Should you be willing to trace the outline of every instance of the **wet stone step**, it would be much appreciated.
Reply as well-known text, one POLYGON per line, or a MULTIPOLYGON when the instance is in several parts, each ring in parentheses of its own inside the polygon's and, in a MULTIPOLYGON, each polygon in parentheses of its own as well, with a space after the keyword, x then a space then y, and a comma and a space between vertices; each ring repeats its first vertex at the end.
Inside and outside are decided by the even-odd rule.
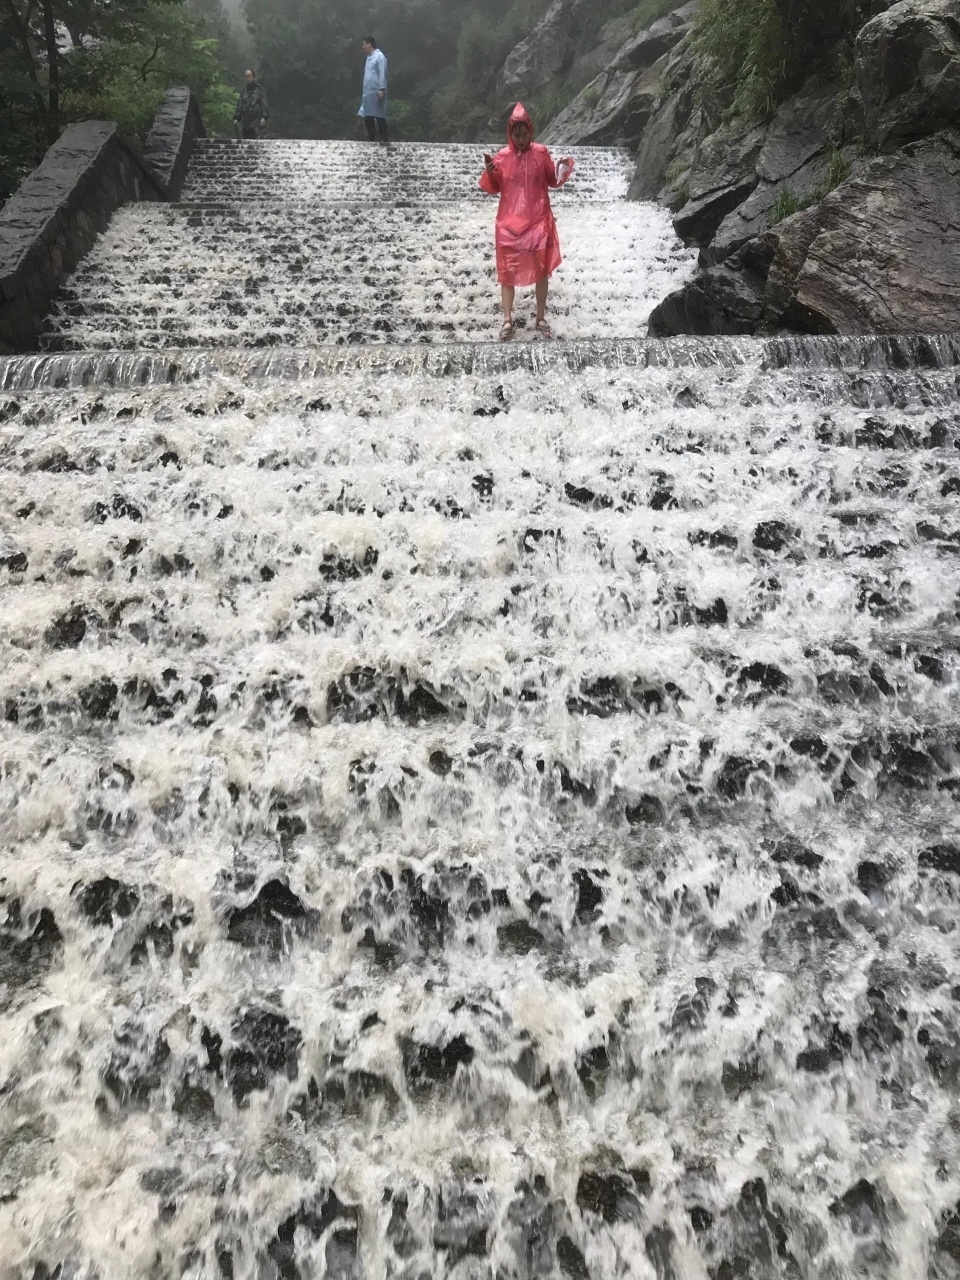
MULTIPOLYGON (((150 347, 340 343, 451 342, 497 336, 497 299, 493 267, 492 210, 460 203, 443 215, 438 208, 327 209, 321 221, 305 215, 301 226, 286 210, 238 205, 230 214, 220 209, 189 213, 181 206, 135 205, 118 212, 103 239, 85 260, 48 326, 47 347, 59 350, 140 350, 150 347), (375 226, 376 250, 369 250, 375 226)), ((691 269, 690 255, 675 239, 668 219, 653 206, 620 204, 610 206, 582 205, 564 215, 565 270, 556 280, 553 309, 567 339, 639 335, 656 300, 691 269), (610 281, 606 263, 612 251, 623 259, 616 284, 610 281), (633 251, 639 239, 658 242, 655 252, 641 257, 633 251)))
MULTIPOLYGON (((483 163, 483 146, 433 145, 398 143, 385 150, 359 143, 276 141, 252 146, 212 141, 200 144, 194 152, 182 199, 187 202, 222 201, 226 196, 238 200, 266 200, 288 204, 339 201, 378 203, 411 201, 430 206, 468 196, 483 201, 477 185, 483 163)), ((569 200, 623 200, 634 167, 629 153, 611 148, 553 148, 553 155, 572 154, 575 161, 575 188, 561 190, 552 197, 561 204, 569 200)))

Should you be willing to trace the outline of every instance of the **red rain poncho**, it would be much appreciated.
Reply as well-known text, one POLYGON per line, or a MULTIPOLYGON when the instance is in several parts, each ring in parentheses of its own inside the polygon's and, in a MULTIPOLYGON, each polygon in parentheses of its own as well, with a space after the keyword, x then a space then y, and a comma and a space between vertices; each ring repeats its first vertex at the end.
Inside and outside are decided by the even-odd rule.
POLYGON ((487 193, 501 196, 496 223, 496 252, 498 280, 501 284, 527 286, 551 275, 561 262, 559 239, 549 197, 549 188, 558 188, 566 182, 573 170, 572 159, 562 178, 558 178, 556 167, 547 147, 531 141, 528 150, 520 151, 513 140, 513 128, 518 121, 526 122, 532 133, 532 122, 523 105, 518 102, 511 116, 508 128, 509 145, 500 150, 493 159, 494 169, 492 174, 485 170, 480 179, 480 187, 487 193))

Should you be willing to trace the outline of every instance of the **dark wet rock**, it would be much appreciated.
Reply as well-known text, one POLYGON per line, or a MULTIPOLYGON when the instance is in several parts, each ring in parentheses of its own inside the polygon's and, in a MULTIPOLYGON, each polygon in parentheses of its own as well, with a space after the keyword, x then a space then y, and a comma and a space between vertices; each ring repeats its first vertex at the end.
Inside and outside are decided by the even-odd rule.
POLYGON ((764 139, 764 129, 733 121, 705 140, 699 149, 697 159, 688 181, 687 200, 675 216, 674 226, 678 234, 686 243, 703 247, 709 244, 726 216, 744 202, 758 184, 756 165, 764 139))
POLYGON ((559 1238, 557 1242, 557 1261, 561 1270, 569 1280, 592 1280, 583 1252, 569 1236, 565 1235, 559 1238))
POLYGON ((164 1086, 171 1057, 171 1052, 165 1037, 152 1035, 140 1026, 130 1025, 118 1033, 114 1050, 100 1080, 104 1091, 100 1105, 143 1110, 150 1106, 152 1095, 164 1086))
POLYGON ((644 1241, 645 1252, 653 1266, 658 1280, 676 1280, 677 1274, 673 1259, 675 1236, 668 1226, 658 1226, 646 1234, 644 1241))
POLYGON ((28 558, 26 554, 22 552, 13 552, 5 556, 0 556, 0 567, 5 569, 12 574, 16 574, 25 573, 29 566, 28 558))
POLYGON ((896 869, 868 860, 864 860, 858 864, 856 875, 858 887, 864 894, 879 893, 883 891, 896 875, 896 869))
POLYGON ((638 825, 660 825, 665 821, 666 813, 663 803, 659 798, 653 795, 642 795, 636 805, 626 806, 625 815, 628 823, 633 826, 638 825))
POLYGON ((352 559, 348 559, 331 552, 326 554, 318 569, 321 578, 327 583, 353 581, 373 571, 379 560, 379 552, 374 548, 368 547, 359 563, 352 559))
POLYGON ((119 493, 114 495, 110 503, 97 502, 90 517, 94 522, 102 524, 111 519, 128 519, 137 523, 142 522, 143 516, 141 510, 119 493))
POLYGON ((175 1094, 172 1108, 175 1114, 194 1123, 200 1123, 213 1117, 215 1113, 215 1104, 213 1096, 207 1088, 197 1082, 186 1079, 179 1086, 175 1094))
POLYGON ((441 749, 437 749, 430 754, 428 763, 432 772, 441 777, 445 777, 450 773, 453 766, 453 759, 441 749))
POLYGON ((740 798, 745 794, 750 781, 757 773, 765 773, 766 769, 763 763, 759 763, 745 757, 731 756, 725 760, 717 776, 715 785, 717 793, 725 799, 733 801, 740 798))
POLYGON ((832 1216, 846 1220, 855 1235, 865 1235, 875 1230, 880 1226, 884 1216, 884 1207, 881 1198, 874 1185, 863 1178, 828 1206, 832 1216))
POLYGON ((881 780, 911 789, 925 789, 931 786, 941 774, 941 769, 936 759, 925 749, 925 742, 891 738, 882 756, 881 780))
POLYGON ((676 1006, 671 1023, 671 1030, 679 1032, 701 1030, 705 1025, 710 1001, 716 990, 716 985, 712 979, 705 977, 696 978, 695 992, 682 997, 676 1006))
POLYGON ((927 847, 919 853, 918 864, 920 869, 945 874, 950 874, 960 877, 960 846, 947 843, 943 843, 927 847))
POLYGON ((604 895, 603 889, 596 879, 585 869, 580 869, 574 873, 574 883, 577 893, 577 899, 575 913, 575 918, 578 923, 586 923, 594 918, 602 906, 604 895))
POLYGON ((618 1171, 583 1172, 578 1182, 576 1194, 576 1203, 582 1212, 600 1216, 608 1225, 620 1221, 639 1221, 643 1215, 634 1184, 626 1173, 618 1171))
POLYGON ((59 962, 62 956, 63 938, 52 911, 47 907, 25 912, 19 899, 0 899, 0 908, 5 914, 5 919, 0 925, 0 983, 14 991, 46 976, 59 962))
POLYGON ((960 136, 943 132, 894 154, 870 161, 812 209, 797 214, 774 229, 777 247, 765 286, 765 322, 816 333, 936 333, 952 331, 960 325, 960 223, 957 212, 960 189, 960 136), (889 268, 893 261, 901 264, 896 272, 889 268))
POLYGON ((927 1062, 934 1076, 943 1087, 954 1089, 960 1084, 960 1029, 948 1019, 947 1015, 941 1013, 929 1017, 918 1030, 916 1036, 917 1043, 924 1049, 927 1062))
POLYGON ((279 880, 272 880, 264 884, 254 899, 245 907, 235 907, 228 917, 227 936, 229 941, 252 947, 263 946, 279 953, 294 932, 304 932, 310 918, 301 900, 286 884, 279 880))
POLYGON ((450 922, 449 900, 440 893, 430 891, 426 888, 423 876, 417 876, 409 867, 401 870, 400 881, 406 895, 410 917, 416 928, 420 945, 425 949, 435 945, 442 945, 450 922))
POLYGON ((780 552, 797 536, 797 530, 781 521, 774 520, 758 523, 753 536, 753 545, 759 550, 773 552, 780 552))
POLYGON ((793 877, 781 870, 780 874, 781 880, 780 885, 771 892, 771 900, 783 910, 803 903, 817 905, 822 901, 818 896, 804 891, 793 877))
POLYGON ((313 1270, 300 1270, 296 1237, 298 1229, 307 1232, 315 1240, 319 1240, 328 1232, 325 1261, 325 1274, 335 1280, 354 1274, 359 1248, 360 1207, 343 1203, 331 1189, 302 1204, 296 1212, 283 1221, 267 1247, 267 1251, 281 1280, 309 1280, 313 1270))
POLYGON ((193 923, 194 915, 193 905, 184 900, 175 902, 171 895, 164 895, 151 909, 151 917, 140 931, 130 953, 130 964, 135 965, 149 963, 154 959, 168 960, 173 956, 176 946, 176 933, 193 923))
POLYGON ((497 932, 498 944, 502 950, 511 951, 520 955, 527 955, 531 950, 540 949, 545 945, 544 935, 527 921, 522 919, 518 919, 498 928, 497 932))
POLYGON ((721 1084, 727 1096, 736 1099, 761 1082, 763 1078, 763 1065, 759 1055, 752 1054, 736 1062, 724 1061, 721 1071, 721 1084))
POLYGON ((129 918, 140 904, 140 894, 137 889, 110 877, 104 877, 85 886, 79 885, 74 889, 81 912, 92 925, 99 927, 112 927, 116 921, 129 918))
POLYGON ((944 128, 960 126, 960 33, 955 4, 950 0, 907 0, 890 6, 863 26, 856 40, 855 69, 862 100, 866 139, 871 146, 886 151, 944 128))
POLYGON ((83 606, 77 605, 55 617, 44 634, 45 644, 56 649, 68 649, 77 647, 83 642, 93 618, 83 606))
POLYGON ((652 310, 648 323, 649 336, 662 338, 682 334, 718 335, 755 333, 760 325, 764 306, 764 276, 745 263, 742 252, 719 264, 707 268, 678 290, 670 294, 652 310))
POLYGON ((448 1084, 453 1080, 461 1066, 469 1066, 475 1056, 475 1051, 462 1033, 445 1044, 425 1044, 406 1037, 401 1042, 401 1050, 406 1078, 411 1092, 415 1094, 429 1093, 435 1086, 448 1084))
POLYGON ((745 1268, 739 1267, 737 1257, 730 1262, 726 1271, 729 1280, 741 1276, 778 1274, 781 1270, 781 1260, 789 1259, 787 1230, 781 1214, 770 1204, 766 1185, 762 1177, 746 1182, 741 1189, 739 1201, 731 1218, 731 1224, 741 1257, 751 1259, 745 1268))
POLYGON ((269 1088, 274 1078, 282 1075, 291 1081, 296 1079, 299 1069, 299 1058, 302 1040, 299 1030, 283 1015, 267 1009, 255 1008, 244 1013, 234 1024, 232 1031, 232 1045, 225 1057, 225 1074, 237 1102, 241 1103, 253 1092, 269 1088))
POLYGON ((808 1044, 807 1048, 798 1054, 796 1064, 798 1069, 816 1074, 828 1072, 832 1066, 843 1061, 846 1054, 852 1047, 852 1038, 840 1028, 838 1024, 832 1024, 822 1042, 808 1044))
POLYGON ((871 1059, 893 1051, 903 1042, 903 1032, 895 1017, 894 1011, 890 1008, 885 993, 877 987, 870 987, 867 993, 870 1011, 859 1023, 857 1029, 857 1040, 864 1054, 871 1059))
POLYGON ((467 1257, 485 1258, 488 1250, 488 1235, 491 1225, 489 1218, 489 1193, 482 1179, 478 1178, 471 1183, 446 1188, 439 1194, 433 1234, 434 1247, 443 1253, 448 1266, 453 1267, 467 1257))
POLYGON ((83 711, 94 720, 115 720, 118 715, 117 701, 119 690, 115 682, 108 677, 102 677, 80 689, 78 696, 83 711))
POLYGON ((939 1233, 936 1242, 936 1249, 960 1264, 960 1201, 956 1206, 945 1214, 941 1220, 939 1233))
POLYGON ((612 1036, 610 1041, 599 1044, 583 1053, 577 1060, 577 1074, 588 1098, 593 1102, 603 1093, 611 1067, 611 1053, 616 1047, 616 1039, 612 1036))
POLYGON ((737 682, 738 688, 749 690, 755 685, 768 693, 783 694, 789 691, 790 681, 786 675, 775 665, 757 662, 749 665, 740 670, 737 682))
POLYGON ((692 1227, 697 1234, 701 1234, 711 1229, 714 1219, 712 1214, 703 1206, 696 1205, 692 1207, 689 1214, 692 1227))

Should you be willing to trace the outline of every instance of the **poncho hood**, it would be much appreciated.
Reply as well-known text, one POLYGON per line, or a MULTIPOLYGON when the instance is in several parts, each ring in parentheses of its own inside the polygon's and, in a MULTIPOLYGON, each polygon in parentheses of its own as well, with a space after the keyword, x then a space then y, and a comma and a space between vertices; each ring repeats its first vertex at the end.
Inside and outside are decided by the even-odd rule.
POLYGON ((508 124, 508 140, 510 147, 516 151, 517 147, 513 135, 513 131, 516 124, 521 122, 526 124, 530 130, 530 141, 533 142, 533 124, 530 116, 523 104, 518 102, 514 108, 508 124))

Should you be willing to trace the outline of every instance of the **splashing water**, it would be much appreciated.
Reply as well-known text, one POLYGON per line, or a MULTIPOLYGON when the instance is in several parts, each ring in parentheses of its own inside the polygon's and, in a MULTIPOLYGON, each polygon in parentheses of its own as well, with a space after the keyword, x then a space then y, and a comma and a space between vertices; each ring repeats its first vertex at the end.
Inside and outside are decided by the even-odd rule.
MULTIPOLYGON (((419 1278, 956 1277, 960 1272, 960 983, 958 961, 960 732, 957 723, 960 424, 955 340, 633 343, 450 349, 249 350, 235 349, 48 356, 0 362, 2 757, 0 1276, 100 1278, 419 1278)), ((153 335, 148 298, 130 285, 127 328, 153 335)), ((271 159, 266 145, 203 150, 191 191, 219 154, 271 159)))

